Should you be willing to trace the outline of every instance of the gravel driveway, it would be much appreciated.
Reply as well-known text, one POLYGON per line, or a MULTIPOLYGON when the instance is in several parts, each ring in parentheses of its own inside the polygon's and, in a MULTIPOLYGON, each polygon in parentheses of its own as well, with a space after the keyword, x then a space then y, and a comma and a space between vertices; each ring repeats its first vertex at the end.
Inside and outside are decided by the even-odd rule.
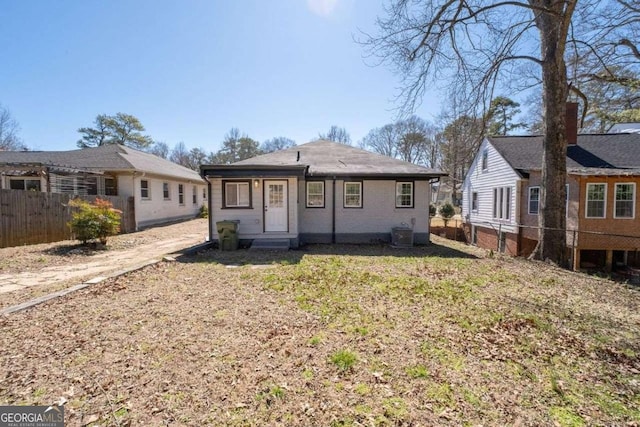
POLYGON ((190 221, 152 228, 139 232, 115 236, 110 238, 106 247, 102 248, 83 247, 76 241, 68 241, 0 249, 0 307, 16 304, 41 295, 77 284, 97 276, 103 276, 111 272, 140 264, 151 259, 160 258, 166 254, 182 250, 205 241, 208 235, 208 223, 206 219, 195 219, 190 221))

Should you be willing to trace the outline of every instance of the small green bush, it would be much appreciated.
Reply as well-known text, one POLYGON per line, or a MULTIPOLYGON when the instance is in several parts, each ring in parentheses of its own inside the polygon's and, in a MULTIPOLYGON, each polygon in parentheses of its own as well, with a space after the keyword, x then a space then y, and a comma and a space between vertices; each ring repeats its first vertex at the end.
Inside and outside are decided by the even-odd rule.
POLYGON ((121 215, 121 211, 114 209, 111 203, 107 200, 97 198, 93 204, 81 199, 74 199, 68 204, 77 210, 72 215, 72 219, 68 224, 78 241, 79 240, 84 244, 93 240, 99 240, 101 244, 106 244, 109 236, 117 234, 120 230, 121 215))
POLYGON ((445 226, 446 227, 449 220, 450 219, 455 215, 455 210, 453 206, 449 203, 444 203, 440 208, 439 212, 444 222, 445 226))
POLYGON ((429 216, 432 217, 436 215, 437 211, 436 206, 434 204, 430 204, 429 207, 429 216))
POLYGON ((198 217, 201 218, 208 218, 209 216, 209 211, 207 206, 203 204, 200 208, 198 217))

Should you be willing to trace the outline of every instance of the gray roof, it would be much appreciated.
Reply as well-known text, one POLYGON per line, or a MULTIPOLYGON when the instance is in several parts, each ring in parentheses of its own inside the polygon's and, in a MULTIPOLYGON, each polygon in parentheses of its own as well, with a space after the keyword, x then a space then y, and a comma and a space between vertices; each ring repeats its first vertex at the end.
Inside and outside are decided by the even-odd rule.
POLYGON ((447 174, 438 170, 425 167, 343 144, 324 140, 318 140, 283 150, 258 156, 234 163, 230 166, 240 166, 244 168, 252 166, 275 166, 290 167, 308 165, 307 176, 420 176, 425 178, 442 176, 447 174))
POLYGON ((197 172, 149 153, 144 152, 120 145, 111 144, 93 148, 89 148, 67 151, 0 151, 0 164, 38 164, 55 167, 66 168, 84 171, 111 171, 115 172, 122 171, 137 171, 195 181, 203 181, 197 172))
MULTIPOLYGON (((617 133, 619 134, 579 134, 577 144, 567 146, 567 169, 571 172, 580 170, 583 174, 591 171, 601 174, 608 170, 613 174, 618 174, 617 170, 640 169, 640 134, 617 133)), ((504 137, 488 137, 489 141, 511 166, 517 171, 542 170, 542 136, 506 136, 504 137)))

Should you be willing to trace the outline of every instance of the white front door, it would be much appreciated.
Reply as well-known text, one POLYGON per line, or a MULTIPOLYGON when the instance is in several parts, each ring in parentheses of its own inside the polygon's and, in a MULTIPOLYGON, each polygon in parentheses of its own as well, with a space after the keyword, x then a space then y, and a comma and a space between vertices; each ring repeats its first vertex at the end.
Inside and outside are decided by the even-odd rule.
POLYGON ((288 181, 269 181, 265 180, 264 214, 265 232, 288 232, 288 212, 287 193, 288 181))

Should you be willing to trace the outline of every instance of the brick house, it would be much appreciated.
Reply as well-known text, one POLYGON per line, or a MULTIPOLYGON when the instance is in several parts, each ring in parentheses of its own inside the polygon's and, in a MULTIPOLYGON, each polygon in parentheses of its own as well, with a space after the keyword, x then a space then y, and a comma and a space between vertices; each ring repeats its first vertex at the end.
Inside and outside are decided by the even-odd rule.
MULTIPOLYGON (((640 222, 637 190, 640 184, 640 133, 613 133, 568 135, 567 160, 567 200, 566 204, 568 253, 575 269, 584 268, 604 268, 610 270, 617 265, 640 265, 640 222)), ((536 247, 538 236, 538 220, 543 146, 541 136, 486 137, 463 183, 463 218, 471 244, 517 256, 528 256, 536 247)))

